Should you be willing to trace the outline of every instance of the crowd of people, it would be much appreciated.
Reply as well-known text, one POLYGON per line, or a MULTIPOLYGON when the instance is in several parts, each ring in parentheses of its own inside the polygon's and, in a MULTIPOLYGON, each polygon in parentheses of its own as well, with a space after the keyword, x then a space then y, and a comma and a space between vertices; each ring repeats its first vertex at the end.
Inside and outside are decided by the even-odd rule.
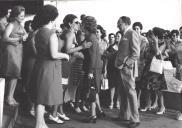
MULTIPOLYGON (((101 81, 108 78, 109 91, 108 108, 112 110, 115 106, 120 112, 117 117, 112 120, 119 121, 129 121, 128 128, 134 128, 140 125, 139 110, 145 112, 156 108, 156 114, 160 115, 165 112, 165 107, 163 94, 162 90, 166 88, 164 74, 155 73, 150 71, 150 67, 153 56, 158 59, 171 61, 176 70, 176 79, 182 80, 182 27, 177 30, 166 30, 162 28, 155 27, 145 33, 142 33, 143 26, 141 22, 135 22, 130 29, 131 22, 130 18, 126 16, 121 16, 117 21, 118 32, 108 34, 108 40, 105 29, 100 25, 98 25, 95 18, 84 14, 80 16, 80 20, 75 14, 69 14, 65 16, 59 27, 55 26, 55 21, 59 14, 57 8, 51 5, 45 5, 38 11, 32 20, 26 21, 24 25, 25 9, 23 6, 15 6, 11 9, 2 10, 0 21, 0 75, 5 78, 7 91, 5 97, 5 103, 11 106, 15 106, 19 105, 14 96, 17 83, 21 80, 22 89, 27 95, 27 100, 31 106, 30 114, 36 117, 36 124, 35 128, 48 128, 44 118, 45 108, 49 107, 49 119, 57 123, 61 124, 71 119, 64 113, 63 104, 66 103, 77 113, 86 112, 90 112, 90 116, 85 121, 89 123, 96 123, 97 119, 105 117, 106 115, 100 103, 101 81), (140 102, 142 98, 144 103, 140 102)), ((182 106, 180 112, 177 116, 177 120, 182 120, 182 106)))

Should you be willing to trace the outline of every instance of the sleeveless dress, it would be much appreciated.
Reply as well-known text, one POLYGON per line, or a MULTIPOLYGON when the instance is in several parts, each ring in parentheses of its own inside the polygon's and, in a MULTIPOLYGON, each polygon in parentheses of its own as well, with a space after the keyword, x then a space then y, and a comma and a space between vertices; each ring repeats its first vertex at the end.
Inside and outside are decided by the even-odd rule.
POLYGON ((32 100, 37 104, 49 105, 53 105, 62 104, 63 102, 63 89, 61 83, 62 73, 61 68, 61 64, 62 64, 61 60, 53 59, 52 58, 50 52, 49 40, 51 35, 55 32, 54 31, 47 28, 40 28, 35 37, 35 45, 37 52, 37 56, 33 71, 32 76, 32 85, 29 87, 33 87, 32 92, 32 100))
MULTIPOLYGON (((20 78, 21 78, 21 71, 23 55, 23 47, 22 42, 15 42, 13 43, 5 42, 6 46, 5 47, 4 59, 3 66, 3 72, 5 77, 20 78)), ((17 21, 11 23, 15 26, 14 27, 10 35, 11 38, 19 38, 25 35, 26 34, 24 29, 17 21)))

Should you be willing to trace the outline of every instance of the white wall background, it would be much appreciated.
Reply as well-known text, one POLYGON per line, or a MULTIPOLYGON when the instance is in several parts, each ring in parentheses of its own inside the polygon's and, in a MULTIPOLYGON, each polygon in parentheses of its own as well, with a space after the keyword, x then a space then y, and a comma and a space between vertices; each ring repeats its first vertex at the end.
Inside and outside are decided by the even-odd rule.
POLYGON ((46 4, 52 4, 56 6, 59 10, 59 14, 60 14, 57 20, 57 23, 61 24, 63 19, 66 14, 74 14, 78 16, 79 18, 81 14, 83 14, 90 15, 95 17, 100 25, 101 25, 107 30, 107 34, 111 32, 115 32, 118 30, 117 27, 117 21, 120 16, 124 16, 125 15, 130 17, 132 22, 133 23, 137 21, 143 22, 142 23, 145 29, 142 31, 146 31, 150 29, 155 26, 162 27, 162 28, 171 30, 172 29, 179 29, 179 28, 182 24, 182 0, 56 0, 52 0, 52 2, 48 1, 43 2, 46 4))

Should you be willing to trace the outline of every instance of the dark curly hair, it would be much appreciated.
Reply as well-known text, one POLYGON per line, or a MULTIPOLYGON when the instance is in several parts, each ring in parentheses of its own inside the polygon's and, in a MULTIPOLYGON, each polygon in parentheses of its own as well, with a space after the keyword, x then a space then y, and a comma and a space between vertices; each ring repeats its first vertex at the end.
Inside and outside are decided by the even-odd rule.
POLYGON ((58 14, 58 11, 56 7, 51 5, 46 5, 44 6, 39 10, 34 18, 33 22, 32 23, 32 27, 34 30, 43 26, 47 24, 51 21, 53 21, 57 18, 58 14))
POLYGON ((73 20, 77 18, 77 16, 73 14, 69 14, 65 16, 63 20, 63 23, 66 28, 69 29, 70 27, 69 23, 73 23, 73 20))
POLYGON ((179 36, 179 31, 177 30, 172 30, 170 33, 171 37, 175 32, 176 36, 179 36))
POLYGON ((17 5, 18 6, 14 6, 11 11, 9 19, 10 22, 13 22, 18 15, 22 12, 25 12, 25 8, 23 6, 17 5))
POLYGON ((97 22, 95 18, 91 16, 87 16, 82 20, 82 24, 84 24, 84 29, 91 33, 96 33, 97 29, 97 22))
POLYGON ((113 33, 111 33, 107 36, 110 38, 113 34, 114 38, 116 35, 113 33))
POLYGON ((143 28, 143 26, 141 22, 135 22, 132 26, 133 31, 137 25, 140 29, 141 31, 143 28))
POLYGON ((101 39, 104 39, 106 36, 106 29, 105 31, 101 25, 97 25, 97 29, 99 29, 102 35, 101 34, 101 39))
POLYGON ((117 36, 117 34, 121 34, 122 37, 123 35, 121 31, 117 31, 116 34, 117 36))

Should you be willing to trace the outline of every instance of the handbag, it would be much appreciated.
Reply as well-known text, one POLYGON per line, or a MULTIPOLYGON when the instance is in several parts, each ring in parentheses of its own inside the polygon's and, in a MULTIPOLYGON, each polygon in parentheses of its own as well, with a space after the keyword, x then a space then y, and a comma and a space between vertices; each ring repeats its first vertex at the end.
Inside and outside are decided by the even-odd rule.
POLYGON ((90 79, 88 80, 89 86, 88 92, 86 97, 87 101, 91 103, 96 101, 96 89, 95 85, 96 87, 95 80, 94 79, 90 79))
POLYGON ((171 92, 180 93, 182 92, 182 81, 179 80, 174 77, 172 77, 170 81, 167 85, 167 91, 171 92))
POLYGON ((163 69, 173 69, 173 67, 171 61, 163 61, 163 69))
POLYGON ((101 84, 101 90, 105 90, 109 89, 108 83, 108 79, 107 78, 103 78, 101 84))
POLYGON ((151 62, 150 69, 151 72, 153 72, 161 74, 163 73, 163 60, 156 59, 156 57, 154 56, 151 62))

